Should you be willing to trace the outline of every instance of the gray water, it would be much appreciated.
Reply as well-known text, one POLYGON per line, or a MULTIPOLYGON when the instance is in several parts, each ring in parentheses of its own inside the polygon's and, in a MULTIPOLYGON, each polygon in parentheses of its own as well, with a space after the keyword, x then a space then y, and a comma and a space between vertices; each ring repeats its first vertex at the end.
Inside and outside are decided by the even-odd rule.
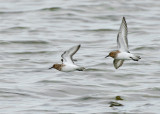
POLYGON ((160 0, 95 0, 4 0, 0 2, 0 114, 41 114, 74 113, 111 113, 115 114, 122 113, 160 113, 160 67, 160 37, 159 33, 160 27, 160 0), (141 56, 141 60, 137 62, 133 61, 125 61, 122 67, 120 67, 117 71, 112 64, 113 60, 112 58, 104 58, 109 52, 117 48, 116 39, 121 20, 124 15, 128 25, 129 32, 128 36, 130 52, 141 56), (76 64, 86 67, 87 70, 82 72, 77 71, 73 72, 61 72, 53 69, 51 70, 47 69, 55 63, 61 63, 61 54, 67 49, 77 44, 81 44, 81 47, 74 57, 77 61, 76 64), (123 106, 110 107, 110 102, 117 102, 123 105, 123 106), (121 96, 124 100, 118 101, 114 100, 116 96, 121 96))

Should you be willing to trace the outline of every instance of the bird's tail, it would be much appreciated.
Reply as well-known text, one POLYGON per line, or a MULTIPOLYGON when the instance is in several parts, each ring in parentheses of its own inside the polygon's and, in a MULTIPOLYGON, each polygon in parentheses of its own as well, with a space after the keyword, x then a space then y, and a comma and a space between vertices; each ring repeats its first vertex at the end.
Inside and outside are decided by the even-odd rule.
POLYGON ((135 55, 129 58, 133 59, 132 60, 137 61, 142 58, 139 56, 135 56, 135 55))

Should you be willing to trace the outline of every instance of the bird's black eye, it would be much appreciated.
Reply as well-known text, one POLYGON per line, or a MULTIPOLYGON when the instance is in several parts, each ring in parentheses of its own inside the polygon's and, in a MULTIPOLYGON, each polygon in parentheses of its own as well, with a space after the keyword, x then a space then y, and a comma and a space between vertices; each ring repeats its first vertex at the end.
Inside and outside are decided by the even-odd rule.
POLYGON ((60 60, 63 62, 63 59, 60 60))

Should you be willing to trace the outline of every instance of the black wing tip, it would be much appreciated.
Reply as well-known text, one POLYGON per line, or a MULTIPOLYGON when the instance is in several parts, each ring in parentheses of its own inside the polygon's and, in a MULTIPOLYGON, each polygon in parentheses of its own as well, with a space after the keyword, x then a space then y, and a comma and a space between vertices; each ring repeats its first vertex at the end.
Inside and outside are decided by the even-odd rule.
POLYGON ((81 46, 81 44, 78 44, 79 49, 81 46))
POLYGON ((81 44, 80 44, 78 46, 77 44, 78 51, 81 46, 81 44))
POLYGON ((122 20, 126 21, 126 18, 123 16, 122 20))
POLYGON ((116 69, 120 68, 114 65, 114 68, 116 69))
POLYGON ((115 67, 115 69, 118 69, 120 67, 115 67))
POLYGON ((127 22, 126 21, 126 19, 123 15, 122 20, 123 21, 127 22))
POLYGON ((116 70, 121 66, 116 67, 118 66, 114 66, 116 70))
POLYGON ((124 23, 127 28, 127 23, 125 17, 123 15, 122 22, 123 23, 124 23))
POLYGON ((122 21, 126 21, 126 19, 124 15, 122 18, 122 21))

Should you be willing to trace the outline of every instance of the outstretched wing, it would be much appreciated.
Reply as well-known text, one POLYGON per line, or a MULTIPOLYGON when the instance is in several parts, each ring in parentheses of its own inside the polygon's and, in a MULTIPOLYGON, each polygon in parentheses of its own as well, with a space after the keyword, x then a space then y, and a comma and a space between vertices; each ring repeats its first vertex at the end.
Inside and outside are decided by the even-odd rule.
POLYGON ((127 24, 124 16, 122 19, 122 22, 120 26, 119 32, 117 36, 117 42, 118 48, 120 51, 124 51, 129 52, 128 41, 127 37, 128 31, 127 24))
POLYGON ((72 64, 74 64, 73 59, 74 58, 72 58, 75 53, 79 50, 80 46, 81 45, 76 45, 78 46, 75 46, 64 52, 61 56, 63 60, 63 63, 72 64))
POLYGON ((115 68, 118 69, 121 65, 122 67, 122 65, 124 61, 125 60, 122 60, 114 59, 113 63, 115 68))

